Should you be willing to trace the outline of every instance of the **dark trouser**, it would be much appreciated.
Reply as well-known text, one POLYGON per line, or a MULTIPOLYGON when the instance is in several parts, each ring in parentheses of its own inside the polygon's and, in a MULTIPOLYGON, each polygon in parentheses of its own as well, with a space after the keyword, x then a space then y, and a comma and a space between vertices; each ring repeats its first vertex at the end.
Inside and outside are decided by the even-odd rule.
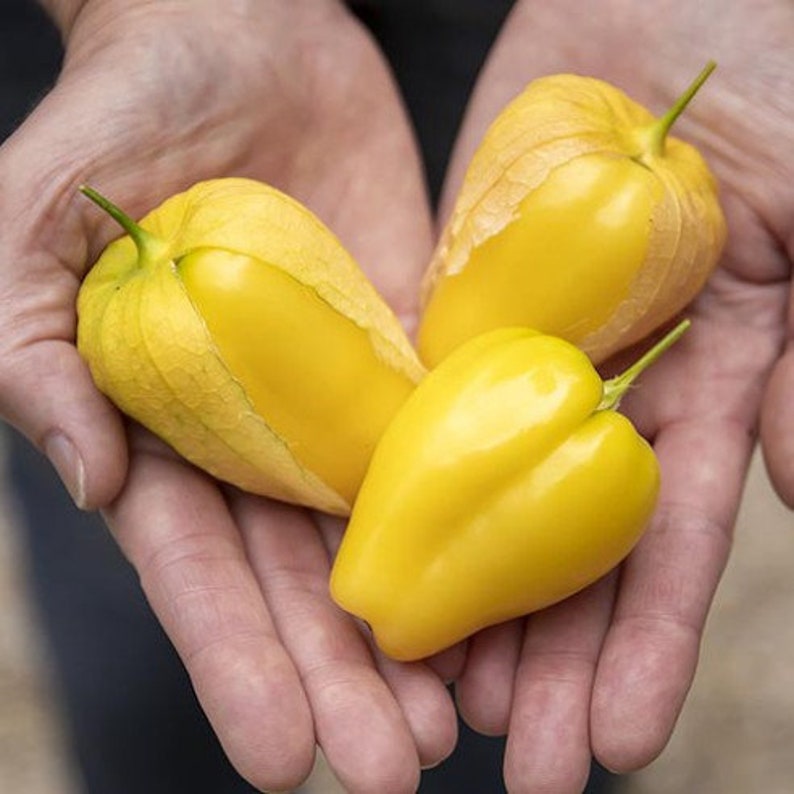
MULTIPOLYGON (((184 670, 143 599, 136 578, 98 518, 75 510, 48 464, 28 444, 10 432, 10 474, 23 518, 34 595, 64 701, 71 741, 89 794, 234 794, 253 791, 230 767, 196 702, 184 670)), ((425 156, 432 195, 437 196, 448 153, 471 85, 489 44, 511 2, 504 0, 363 0, 351 5, 380 40, 404 91, 425 156)), ((32 0, 4 0, 0 18, 0 56, 9 64, 0 71, 0 137, 7 135, 56 76, 60 55, 57 39, 32 0)), ((425 774, 421 790, 425 794, 495 794, 504 790, 500 782, 504 740, 479 737, 461 725, 461 742, 451 759, 425 774)), ((588 792, 605 792, 609 778, 596 767, 588 792)))

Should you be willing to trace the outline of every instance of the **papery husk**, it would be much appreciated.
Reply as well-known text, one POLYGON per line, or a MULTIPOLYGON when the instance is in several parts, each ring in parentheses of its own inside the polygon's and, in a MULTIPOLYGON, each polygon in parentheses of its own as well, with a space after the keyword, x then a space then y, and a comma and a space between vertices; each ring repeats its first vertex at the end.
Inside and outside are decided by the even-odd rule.
POLYGON ((143 267, 137 267, 138 251, 129 235, 110 244, 86 278, 78 298, 78 347, 89 364, 95 383, 120 409, 169 443, 180 455, 211 474, 246 491, 340 515, 348 514, 351 506, 348 500, 303 465, 291 448, 255 410, 242 385, 224 363, 207 328, 178 277, 176 261, 196 249, 220 249, 243 254, 279 268, 312 289, 334 309, 366 331, 378 358, 413 382, 418 382, 425 373, 398 321, 339 241, 310 211, 286 195, 262 183, 244 179, 222 179, 205 182, 171 198, 140 221, 140 227, 167 246, 165 254, 143 267))
MULTIPOLYGON (((663 155, 647 153, 644 135, 657 120, 650 112, 610 84, 599 79, 570 74, 542 77, 529 84, 495 119, 472 158, 449 219, 444 228, 422 284, 422 304, 426 307, 441 279, 452 278, 466 269, 472 251, 519 219, 519 205, 557 169, 585 156, 624 157, 637 161, 637 168, 651 168, 662 186, 661 196, 648 220, 647 258, 636 272, 626 295, 602 326, 580 338, 572 338, 557 328, 538 326, 529 315, 522 322, 547 333, 559 333, 582 348, 596 363, 636 342, 674 316, 698 294, 718 262, 726 235, 726 226, 718 198, 716 181, 704 159, 692 145, 668 136, 663 155)), ((516 324, 515 316, 507 324, 516 324)))

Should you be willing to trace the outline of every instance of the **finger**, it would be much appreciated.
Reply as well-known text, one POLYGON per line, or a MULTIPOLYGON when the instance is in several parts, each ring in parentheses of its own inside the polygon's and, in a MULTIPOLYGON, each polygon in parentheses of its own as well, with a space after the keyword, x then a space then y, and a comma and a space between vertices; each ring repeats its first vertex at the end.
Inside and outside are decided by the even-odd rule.
POLYGON ((86 366, 70 341, 26 339, 18 328, 5 336, 6 342, 0 356, 0 415, 17 428, 49 458, 76 505, 83 509, 95 509, 108 504, 120 491, 126 474, 127 451, 121 418, 113 407, 96 389, 86 366), (13 338, 14 346, 9 350, 8 341, 13 338))
POLYGON ((443 680, 432 668, 423 663, 403 663, 391 659, 375 649, 374 654, 378 670, 388 685, 409 726, 416 745, 421 768, 435 767, 451 754, 457 741, 457 721, 454 703, 448 693, 443 680))
POLYGON ((524 621, 514 620, 491 627, 477 634, 469 640, 465 666, 455 685, 456 696, 461 716, 469 726, 479 733, 492 736, 503 735, 507 730, 513 696, 513 683, 524 631, 524 621))
POLYGON ((468 647, 468 641, 464 640, 450 647, 439 652, 425 660, 425 663, 433 670, 440 679, 448 684, 458 679, 462 673, 465 667, 468 647))
POLYGON ((794 429, 794 401, 790 398, 794 391, 794 347, 789 347, 777 363, 770 379, 764 396, 761 413, 760 432, 764 459, 771 482, 780 498, 790 507, 794 507, 794 429))
POLYGON ((93 136, 90 143, 66 140, 76 118, 89 125, 97 113, 85 91, 70 93, 58 88, 48 95, 14 135, 0 147, 0 176, 6 197, 0 234, 0 303, 4 308, 0 329, 0 413, 49 457, 78 507, 90 509, 106 506, 120 492, 126 472, 127 454, 121 418, 106 399, 96 390, 87 367, 74 348, 77 322, 75 304, 81 277, 90 261, 87 228, 76 188, 83 176, 84 164, 96 159, 103 146, 93 136))
POLYGON ((147 598, 187 668, 199 700, 232 763, 251 784, 266 789, 287 790, 299 785, 311 771, 314 754, 314 734, 310 710, 297 672, 279 640, 246 557, 240 537, 220 492, 206 477, 150 448, 134 453, 127 484, 119 500, 106 513, 114 535, 139 574, 147 598))
POLYGON ((577 794, 584 789, 589 774, 591 759, 589 725, 590 701, 597 659, 610 618, 615 576, 608 576, 576 595, 529 618, 515 682, 515 692, 505 756, 505 777, 509 791, 516 794, 527 792, 534 794, 577 794))
POLYGON ((730 551, 731 533, 752 448, 752 436, 742 424, 719 421, 709 422, 701 417, 696 421, 683 421, 669 425, 656 439, 655 448, 663 469, 659 507, 644 537, 624 565, 613 623, 606 638, 597 671, 592 708, 592 742, 595 755, 605 767, 622 772, 640 768, 655 758, 668 741, 695 672, 701 636, 707 612, 730 551))
MULTIPOLYGON (((457 740, 457 717, 453 703, 446 689, 446 684, 454 678, 462 667, 465 644, 461 643, 421 663, 407 664, 392 660, 378 650, 370 634, 367 640, 377 668, 397 701, 412 732, 419 756, 420 765, 424 768, 435 766, 450 754, 457 740)), ((313 517, 321 530, 328 558, 333 559, 338 551, 344 529, 344 523, 339 519, 317 512, 313 517)))
POLYGON ((420 760, 411 729, 391 691, 375 667, 367 644, 351 619, 333 604, 328 593, 329 555, 319 531, 304 513, 239 494, 233 501, 233 511, 243 531, 248 553, 281 637, 294 661, 313 712, 316 736, 328 762, 346 789, 358 792, 413 792, 419 783, 420 760))

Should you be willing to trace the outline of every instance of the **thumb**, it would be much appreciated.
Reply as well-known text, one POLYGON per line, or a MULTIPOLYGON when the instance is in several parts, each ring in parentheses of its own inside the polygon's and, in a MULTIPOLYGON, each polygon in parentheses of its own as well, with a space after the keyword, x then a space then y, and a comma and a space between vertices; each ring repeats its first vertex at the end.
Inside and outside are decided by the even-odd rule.
POLYGON ((778 361, 768 382, 762 406, 760 426, 761 441, 766 468, 775 491, 784 503, 790 507, 794 507, 794 434, 792 430, 794 419, 794 406, 790 397, 794 392, 794 348, 790 347, 778 361))
POLYGON ((0 362, 0 414, 46 455, 58 473, 76 505, 82 509, 96 509, 110 503, 120 491, 126 476, 127 454, 123 424, 117 411, 95 387, 86 365, 70 342, 63 340, 40 340, 12 352, 2 351, 0 362))
POLYGON ((75 301, 88 256, 88 227, 75 200, 81 169, 75 146, 70 151, 73 159, 66 158, 55 133, 63 127, 62 116, 47 111, 47 99, 0 149, 0 182, 4 187, 0 203, 0 416, 18 429, 51 460, 76 504, 85 510, 106 506, 119 492, 126 475, 127 455, 123 424, 119 414, 94 385, 88 367, 74 346, 77 323, 75 301))

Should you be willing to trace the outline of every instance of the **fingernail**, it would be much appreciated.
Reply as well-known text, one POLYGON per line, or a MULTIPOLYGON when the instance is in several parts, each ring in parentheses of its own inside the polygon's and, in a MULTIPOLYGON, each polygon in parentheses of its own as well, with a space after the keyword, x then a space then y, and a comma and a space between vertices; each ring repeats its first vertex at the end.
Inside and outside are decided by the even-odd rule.
POLYGON ((44 445, 44 451, 47 457, 56 470, 75 504, 80 510, 85 508, 85 470, 83 462, 77 448, 68 436, 59 431, 47 436, 44 445))

